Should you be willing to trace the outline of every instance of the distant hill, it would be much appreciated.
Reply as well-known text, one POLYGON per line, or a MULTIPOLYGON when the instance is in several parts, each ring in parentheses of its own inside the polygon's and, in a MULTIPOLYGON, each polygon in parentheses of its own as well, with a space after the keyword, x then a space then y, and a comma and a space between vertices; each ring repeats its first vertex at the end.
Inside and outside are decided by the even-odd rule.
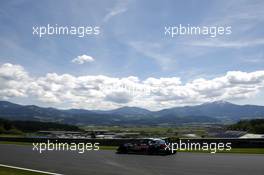
POLYGON ((137 107, 130 107, 127 106, 119 108, 113 110, 103 111, 102 110, 92 111, 98 114, 110 114, 121 115, 125 117, 132 117, 147 116, 151 114, 152 112, 146 109, 137 107))
POLYGON ((164 115, 168 115, 175 114, 181 116, 206 116, 221 119, 229 119, 235 121, 237 121, 241 119, 254 118, 264 118, 264 106, 248 105, 238 105, 223 101, 214 101, 216 102, 209 103, 205 103, 200 105, 192 106, 178 107, 167 109, 162 110, 157 113, 162 116, 164 115))
POLYGON ((92 110, 76 109, 62 110, 54 108, 45 108, 32 105, 20 105, 4 101, 0 101, 0 117, 12 120, 27 120, 51 122, 58 122, 62 123, 86 125, 89 124, 108 125, 117 124, 131 124, 133 125, 142 124, 146 125, 167 124, 202 123, 217 123, 225 121, 230 121, 234 122, 243 119, 264 118, 264 106, 248 105, 238 105, 223 101, 219 101, 193 106, 177 107, 155 111, 150 111, 146 109, 135 107, 124 107, 112 110, 92 110))

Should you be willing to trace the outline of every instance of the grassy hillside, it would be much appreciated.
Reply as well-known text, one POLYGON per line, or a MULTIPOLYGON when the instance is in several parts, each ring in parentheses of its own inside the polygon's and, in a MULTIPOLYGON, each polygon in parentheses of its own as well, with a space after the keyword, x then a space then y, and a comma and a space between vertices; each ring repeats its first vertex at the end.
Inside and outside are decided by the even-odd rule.
POLYGON ((228 129, 235 130, 247 131, 251 133, 260 134, 264 134, 264 119, 253 119, 251 120, 243 120, 238 122, 238 123, 231 125, 230 125, 228 129))

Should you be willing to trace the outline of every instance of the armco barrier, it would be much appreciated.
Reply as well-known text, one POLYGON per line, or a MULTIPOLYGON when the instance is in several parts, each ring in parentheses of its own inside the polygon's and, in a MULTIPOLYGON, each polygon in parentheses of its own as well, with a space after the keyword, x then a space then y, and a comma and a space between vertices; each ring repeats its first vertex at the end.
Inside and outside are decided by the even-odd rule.
MULTIPOLYGON (((93 143, 97 142, 101 145, 108 146, 117 146, 124 143, 138 141, 143 139, 80 139, 60 138, 31 138, 11 137, 0 137, 0 141, 15 142, 26 142, 30 143, 37 142, 47 142, 48 139, 51 142, 73 143, 89 143, 87 142, 93 143)), ((218 142, 226 143, 230 142, 231 143, 233 148, 264 148, 264 139, 239 139, 235 138, 231 139, 230 138, 226 139, 221 138, 213 139, 205 139, 207 138, 199 139, 191 139, 183 138, 182 137, 181 142, 186 143, 204 143, 204 142, 209 144, 212 143, 220 143, 218 142)))

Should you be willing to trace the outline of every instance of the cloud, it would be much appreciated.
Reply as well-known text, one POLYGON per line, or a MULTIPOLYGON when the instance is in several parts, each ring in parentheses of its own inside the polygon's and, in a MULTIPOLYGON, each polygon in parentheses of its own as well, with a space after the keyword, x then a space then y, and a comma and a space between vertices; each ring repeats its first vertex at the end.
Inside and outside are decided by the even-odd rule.
POLYGON ((105 16, 103 19, 103 22, 107 22, 112 18, 116 16, 126 12, 127 10, 128 1, 122 1, 120 2, 119 2, 111 9, 110 10, 105 16))
POLYGON ((127 44, 136 51, 141 54, 148 58, 152 59, 160 66, 162 70, 168 70, 172 67, 175 67, 176 61, 176 59, 172 56, 172 52, 168 52, 164 51, 166 46, 159 43, 153 42, 134 41, 130 41, 132 42, 128 42, 127 44))
POLYGON ((120 78, 98 75, 94 76, 90 75, 80 76, 75 76, 68 74, 47 73, 46 75, 37 77, 32 76, 21 66, 7 63, 0 66, 0 99, 21 98, 32 99, 55 107, 58 106, 68 105, 68 107, 76 107, 92 109, 106 109, 118 107, 124 105, 145 107, 154 110, 176 106, 197 104, 211 101, 220 100, 249 99, 259 93, 264 87, 264 70, 251 72, 233 71, 228 71, 225 75, 216 77, 212 79, 198 78, 184 84, 179 77, 163 77, 157 78, 151 77, 141 80, 137 77, 132 76, 120 78))
POLYGON ((227 48, 239 48, 248 47, 252 47, 260 45, 264 45, 264 38, 259 38, 257 39, 248 39, 244 41, 243 40, 237 41, 230 41, 218 40, 212 39, 189 42, 189 45, 196 46, 210 47, 227 48))
POLYGON ((242 0, 240 5, 238 6, 236 0, 232 0, 225 3, 216 3, 214 7, 217 7, 213 9, 214 15, 204 18, 200 25, 203 26, 232 26, 232 35, 225 35, 214 38, 206 39, 203 37, 195 39, 197 40, 192 40, 186 41, 186 45, 196 46, 203 47, 226 48, 242 48, 255 47, 259 46, 264 45, 264 39, 258 30, 260 29, 262 24, 264 20, 263 2, 260 1, 257 3, 253 1, 242 0))
POLYGON ((19 65, 15 65, 8 63, 4 64, 3 63, 0 67, 0 98, 4 99, 8 99, 12 97, 26 97, 27 95, 27 90, 29 82, 31 82, 32 81, 23 67, 19 65))
POLYGON ((19 65, 15 65, 8 63, 1 65, 0 70, 0 76, 3 80, 4 79, 10 80, 8 79, 21 80, 26 79, 28 78, 27 71, 26 73, 23 67, 19 65))
POLYGON ((86 55, 83 55, 79 56, 73 59, 72 62, 78 64, 83 64, 89 62, 93 62, 94 60, 94 58, 90 56, 86 55))
POLYGON ((239 49, 232 51, 232 56, 234 59, 238 59, 241 53, 237 54, 237 51, 242 48, 248 51, 264 46, 264 39, 260 31, 264 19, 263 2, 259 2, 241 1, 241 4, 238 6, 236 1, 232 1, 224 2, 226 3, 218 2, 213 3, 208 12, 213 15, 206 15, 200 20, 196 21, 194 26, 221 26, 225 27, 230 26, 232 27, 232 34, 228 35, 219 35, 214 38, 202 35, 198 36, 186 36, 176 37, 172 39, 168 38, 164 39, 163 38, 151 37, 151 39, 145 40, 144 39, 136 41, 127 41, 127 44, 136 51, 146 57, 151 58, 160 66, 162 70, 166 70, 178 68, 181 63, 184 59, 201 57, 204 58, 209 58, 222 54, 223 48, 225 53, 229 54, 231 50, 228 49, 239 49))
POLYGON ((105 100, 117 103, 125 104, 131 101, 132 99, 131 94, 125 91, 121 91, 123 90, 119 91, 114 91, 108 94, 105 98, 105 100))

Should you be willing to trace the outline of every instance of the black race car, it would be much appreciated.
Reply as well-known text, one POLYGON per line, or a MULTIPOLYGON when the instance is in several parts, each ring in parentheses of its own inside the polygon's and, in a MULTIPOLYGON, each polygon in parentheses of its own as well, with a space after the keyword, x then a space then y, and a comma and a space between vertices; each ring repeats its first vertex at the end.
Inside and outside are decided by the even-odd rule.
MULTIPOLYGON (((117 153, 124 154, 128 153, 147 154, 157 154, 168 155, 172 154, 171 150, 170 150, 166 148, 168 144, 165 140, 161 139, 142 139, 142 140, 135 142, 131 143, 127 143, 120 145, 118 149, 117 148, 117 153)), ((176 152, 172 153, 175 154, 176 152)))

